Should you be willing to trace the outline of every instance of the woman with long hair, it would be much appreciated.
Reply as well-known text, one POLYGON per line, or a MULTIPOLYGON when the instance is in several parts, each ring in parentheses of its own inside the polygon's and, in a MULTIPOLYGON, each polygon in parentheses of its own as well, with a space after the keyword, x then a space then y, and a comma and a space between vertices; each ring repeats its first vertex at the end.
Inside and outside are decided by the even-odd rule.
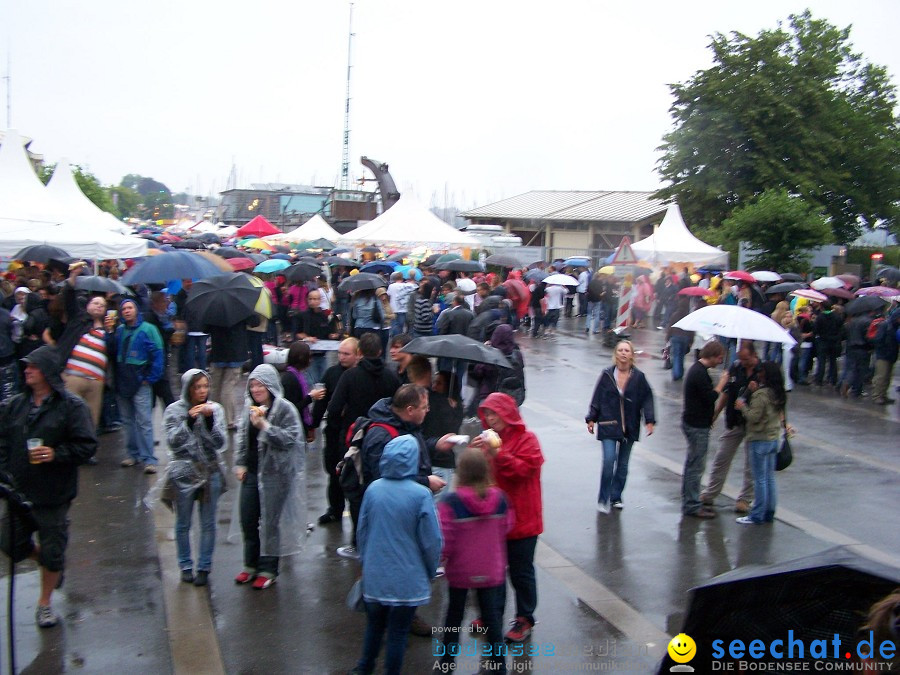
POLYGON ((629 340, 622 340, 616 344, 613 356, 613 365, 603 370, 599 378, 585 419, 589 433, 595 433, 602 444, 603 454, 603 464, 597 508, 599 513, 608 514, 611 508, 624 509, 622 495, 626 482, 631 449, 640 436, 640 428, 642 416, 648 436, 652 434, 656 423, 652 390, 645 376, 634 364, 634 346, 629 340))
POLYGON ((308 344, 302 341, 293 343, 288 350, 286 368, 281 375, 281 382, 284 393, 284 398, 292 403, 300 414, 306 441, 313 442, 315 433, 310 406, 312 402, 322 399, 325 395, 325 389, 312 389, 313 382, 308 381, 306 372, 312 361, 311 351, 308 344))

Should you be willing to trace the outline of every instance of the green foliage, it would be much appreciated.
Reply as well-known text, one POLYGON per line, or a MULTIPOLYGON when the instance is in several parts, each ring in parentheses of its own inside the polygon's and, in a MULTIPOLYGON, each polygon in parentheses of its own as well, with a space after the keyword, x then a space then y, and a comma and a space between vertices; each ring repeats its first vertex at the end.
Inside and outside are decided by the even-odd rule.
POLYGON ((810 258, 810 250, 828 243, 831 236, 831 229, 817 206, 810 204, 802 197, 792 196, 784 189, 766 190, 753 201, 738 207, 722 225, 721 234, 728 239, 745 242, 759 252, 747 262, 749 269, 769 269, 781 272, 806 272, 810 258))
POLYGON ((128 174, 121 179, 120 187, 131 189, 140 195, 141 201, 137 208, 138 217, 149 219, 165 219, 174 217, 174 208, 172 195, 170 191, 164 184, 149 177, 145 177, 137 174, 128 174))
POLYGON ((763 30, 755 39, 738 33, 714 35, 710 44, 715 64, 682 83, 669 86, 676 99, 670 109, 676 127, 664 137, 659 172, 671 184, 657 193, 658 198, 676 198, 688 223, 717 229, 733 210, 771 188, 782 188, 820 206, 830 221, 834 240, 843 244, 856 238, 863 227, 872 227, 880 218, 897 232, 900 197, 900 131, 895 113, 895 92, 885 68, 863 62, 862 56, 851 51, 849 28, 839 29, 824 21, 813 19, 808 11, 790 17, 790 29, 763 30))
POLYGON ((125 175, 119 185, 130 188, 138 192, 141 196, 145 197, 149 195, 165 194, 167 201, 171 201, 171 192, 164 184, 152 178, 134 174, 125 175))
MULTIPOLYGON (((83 193, 100 209, 119 217, 119 213, 112 201, 108 189, 103 187, 95 176, 78 165, 72 165, 72 169, 76 182, 83 193)), ((48 183, 56 168, 56 164, 49 164, 41 167, 39 177, 44 184, 48 183)))
POLYGON ((135 217, 139 218, 143 216, 142 196, 135 190, 120 185, 108 188, 111 196, 115 196, 116 203, 121 217, 126 218, 135 217))

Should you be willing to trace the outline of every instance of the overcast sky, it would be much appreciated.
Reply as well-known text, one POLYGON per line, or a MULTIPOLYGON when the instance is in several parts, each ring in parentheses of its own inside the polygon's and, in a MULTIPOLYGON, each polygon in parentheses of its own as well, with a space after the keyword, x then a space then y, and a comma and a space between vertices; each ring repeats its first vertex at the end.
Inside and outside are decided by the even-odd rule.
MULTIPOLYGON (((361 154, 386 162, 402 192, 413 192, 425 204, 473 207, 533 189, 648 190, 661 186, 655 168, 662 136, 670 128, 668 83, 683 81, 710 64, 709 34, 734 30, 753 35, 804 9, 841 27, 852 24, 851 42, 869 61, 887 66, 896 84, 900 68, 900 3, 896 0, 615 1, 561 0, 538 2, 503 0, 360 0, 354 4, 350 158, 352 176, 362 177, 361 154)), ((5 75, 7 50, 11 61, 12 127, 35 140, 32 148, 53 162, 63 157, 86 166, 108 185, 130 172, 154 177, 174 190, 208 194, 224 189, 234 163, 239 187, 255 182, 337 184, 340 172, 346 77, 349 4, 342 0, 216 0, 158 0, 146 4, 111 0, 0 0, 0 71, 5 75)), ((3 86, 0 123, 6 127, 6 90, 3 86)))

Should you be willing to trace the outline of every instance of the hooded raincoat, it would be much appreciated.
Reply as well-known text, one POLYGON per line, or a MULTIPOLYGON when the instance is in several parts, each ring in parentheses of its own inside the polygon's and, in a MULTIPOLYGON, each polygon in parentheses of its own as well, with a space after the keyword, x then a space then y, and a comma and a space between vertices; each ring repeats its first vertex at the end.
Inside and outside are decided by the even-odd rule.
MULTIPOLYGON (((254 379, 263 384, 271 394, 272 402, 265 416, 269 424, 267 429, 259 431, 257 438, 258 452, 257 472, 260 508, 260 555, 278 557, 299 553, 306 535, 306 510, 305 441, 299 414, 294 405, 285 399, 277 370, 268 363, 257 367, 250 373, 244 409, 239 419, 236 436, 235 465, 247 467, 251 406, 255 405, 249 391, 249 382, 254 379)), ((229 533, 229 540, 240 535, 239 518, 234 516, 229 533)))
POLYGON ((391 606, 416 606, 429 604, 431 592, 431 579, 435 576, 443 544, 431 492, 415 480, 418 473, 420 447, 417 439, 409 435, 401 435, 386 444, 380 463, 381 478, 369 485, 363 500, 357 531, 357 544, 363 569, 362 583, 364 600, 391 606))

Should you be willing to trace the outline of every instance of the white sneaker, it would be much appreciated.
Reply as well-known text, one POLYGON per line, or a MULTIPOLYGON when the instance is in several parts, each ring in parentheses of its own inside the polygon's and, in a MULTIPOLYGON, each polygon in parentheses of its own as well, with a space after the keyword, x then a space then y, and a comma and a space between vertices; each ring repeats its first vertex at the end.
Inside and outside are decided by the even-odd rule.
POLYGON ((736 522, 740 524, 757 524, 756 521, 752 520, 749 516, 743 516, 736 519, 736 522))
POLYGON ((597 512, 604 514, 610 514, 610 507, 609 502, 598 502, 597 507, 597 512))
POLYGON ((355 546, 351 545, 343 546, 337 549, 337 554, 342 557, 350 559, 358 560, 360 556, 355 546))
POLYGON ((612 508, 619 509, 617 510, 622 510, 624 509, 624 505, 622 501, 623 500, 613 500, 611 503, 612 508))

